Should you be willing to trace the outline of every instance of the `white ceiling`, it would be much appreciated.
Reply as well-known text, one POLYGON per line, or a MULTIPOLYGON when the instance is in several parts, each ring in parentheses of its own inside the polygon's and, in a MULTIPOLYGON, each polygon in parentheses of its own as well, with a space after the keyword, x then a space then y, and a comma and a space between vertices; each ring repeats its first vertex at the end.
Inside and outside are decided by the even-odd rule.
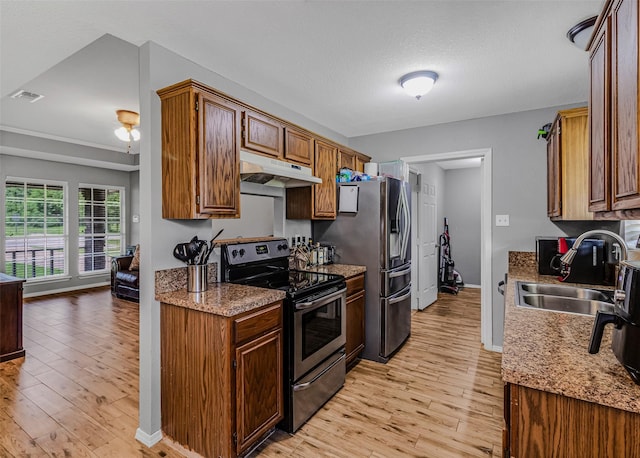
POLYGON ((567 30, 580 21, 599 12, 604 0, 543 0, 337 1, 44 1, 0 0, 0 125, 15 130, 32 131, 120 149, 124 147, 113 135, 116 108, 137 110, 137 47, 150 40, 348 137, 587 101, 588 54, 575 48, 565 36, 567 30), (420 69, 434 70, 441 75, 432 92, 418 101, 403 94, 397 82, 403 74, 420 69), (46 97, 33 105, 7 97, 19 89, 43 93, 46 97))

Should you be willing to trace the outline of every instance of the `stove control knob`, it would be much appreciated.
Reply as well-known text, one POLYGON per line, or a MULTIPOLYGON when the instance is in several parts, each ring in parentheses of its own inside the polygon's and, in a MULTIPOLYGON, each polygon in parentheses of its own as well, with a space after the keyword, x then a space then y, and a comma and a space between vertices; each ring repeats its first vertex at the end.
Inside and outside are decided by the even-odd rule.
POLYGON ((232 250, 231 254, 234 259, 238 254, 238 251, 235 249, 233 250, 232 250))
POLYGON ((245 252, 245 251, 244 249, 240 249, 239 253, 241 257, 244 256, 245 252))
POLYGON ((280 244, 282 245, 278 245, 277 248, 279 251, 286 250, 288 248, 286 244, 280 244))

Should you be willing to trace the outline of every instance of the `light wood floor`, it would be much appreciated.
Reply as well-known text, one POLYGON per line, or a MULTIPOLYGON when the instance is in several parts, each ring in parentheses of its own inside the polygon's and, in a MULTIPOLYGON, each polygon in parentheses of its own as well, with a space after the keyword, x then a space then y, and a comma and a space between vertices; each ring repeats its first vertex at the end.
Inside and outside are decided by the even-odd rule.
MULTIPOLYGON (((479 290, 468 289, 456 296, 444 295, 429 309, 413 314, 411 339, 387 365, 363 361, 349 373, 344 388, 293 436, 278 431, 252 455, 261 457, 281 456, 302 457, 394 457, 409 456, 432 457, 500 456, 502 419, 502 384, 500 378, 500 355, 482 350, 479 343, 480 301, 479 290)), ((149 450, 134 439, 138 421, 138 304, 112 298, 108 289, 97 289, 82 293, 49 296, 24 300, 24 345, 28 355, 23 359, 0 363, 0 456, 111 457, 149 456, 183 457, 164 440, 149 450)))

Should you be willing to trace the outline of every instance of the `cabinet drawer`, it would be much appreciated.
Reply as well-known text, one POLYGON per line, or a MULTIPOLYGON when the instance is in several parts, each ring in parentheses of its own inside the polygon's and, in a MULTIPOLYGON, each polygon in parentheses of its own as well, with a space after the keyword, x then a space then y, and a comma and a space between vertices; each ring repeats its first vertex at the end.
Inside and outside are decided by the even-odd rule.
POLYGON ((241 317, 234 321, 234 340, 236 344, 258 336, 273 328, 281 326, 282 320, 282 302, 278 302, 268 307, 241 317))
POLYGON ((346 280, 347 290, 347 297, 359 291, 363 290, 365 286, 364 279, 364 273, 357 276, 346 280))

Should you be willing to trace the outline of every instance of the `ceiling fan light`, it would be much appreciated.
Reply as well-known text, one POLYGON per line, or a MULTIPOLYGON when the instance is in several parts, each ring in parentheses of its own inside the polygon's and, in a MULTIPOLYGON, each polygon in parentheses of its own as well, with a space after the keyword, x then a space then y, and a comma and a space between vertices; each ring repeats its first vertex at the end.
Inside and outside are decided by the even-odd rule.
POLYGON ((133 128, 130 132, 133 141, 139 141, 140 139, 140 131, 137 129, 133 128))
POLYGON ((114 132, 118 139, 119 139, 126 142, 130 141, 130 137, 129 132, 125 127, 121 127, 117 129, 116 128, 114 132))
POLYGON ((416 71, 403 76, 400 80, 400 84, 409 95, 419 100, 424 95, 428 93, 433 87, 438 78, 438 74, 432 71, 416 71))

